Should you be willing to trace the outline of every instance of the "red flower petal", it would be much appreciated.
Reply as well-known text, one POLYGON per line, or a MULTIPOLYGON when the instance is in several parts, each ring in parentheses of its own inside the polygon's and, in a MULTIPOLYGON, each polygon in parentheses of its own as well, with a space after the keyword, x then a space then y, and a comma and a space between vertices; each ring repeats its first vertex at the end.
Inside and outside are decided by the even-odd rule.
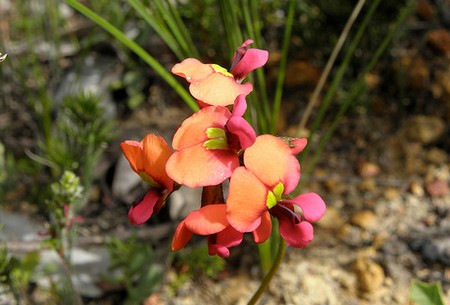
POLYGON ((189 241, 192 237, 193 233, 188 230, 185 225, 185 221, 182 221, 178 226, 174 234, 173 240, 172 243, 172 250, 174 251, 182 249, 189 241))
POLYGON ((301 208, 305 219, 312 222, 320 220, 325 213, 326 209, 326 205, 322 199, 318 194, 314 193, 306 193, 298 196, 294 198, 289 200, 290 201, 295 204, 301 208))
POLYGON ((190 213, 185 220, 185 225, 187 229, 193 233, 200 235, 209 235, 217 233, 225 229, 229 225, 226 219, 226 204, 211 204, 203 207, 190 213))
POLYGON ((229 248, 237 245, 241 243, 243 239, 243 233, 239 232, 229 225, 227 228, 213 236, 208 239, 209 255, 217 255, 223 258, 228 257, 230 253, 229 248))
POLYGON ((141 159, 146 173, 156 181, 159 185, 164 187, 170 191, 173 189, 173 181, 167 174, 165 168, 167 161, 172 154, 172 151, 170 147, 162 137, 156 136, 153 134, 149 134, 141 141, 142 151, 142 155, 141 159))
POLYGON ((268 51, 264 50, 256 49, 250 48, 252 49, 247 49, 242 57, 230 71, 237 80, 241 80, 245 78, 250 72, 265 65, 267 61, 269 56, 268 51))
POLYGON ((299 153, 306 147, 307 143, 307 138, 298 138, 291 141, 290 144, 294 146, 295 147, 291 147, 293 154, 295 155, 299 153))
POLYGON ((255 230, 260 225, 262 214, 267 210, 266 201, 268 191, 265 185, 254 175, 244 167, 238 167, 235 170, 230 180, 229 193, 227 200, 227 220, 235 229, 241 232, 250 232, 255 230))
POLYGON ((313 239, 313 229, 312 225, 308 222, 304 221, 296 224, 289 220, 289 218, 279 218, 279 230, 280 234, 289 246, 297 248, 302 248, 307 246, 313 239))
POLYGON ((247 108, 247 104, 246 102, 245 95, 239 95, 235 100, 232 112, 232 116, 236 116, 241 117, 243 116, 247 108))
POLYGON ((137 159, 142 157, 141 156, 141 152, 140 154, 141 146, 140 142, 135 141, 131 140, 128 140, 121 143, 120 144, 121 149, 124 155, 130 164, 131 167, 137 174, 139 171, 137 167, 137 159))
POLYGON ((233 77, 225 75, 219 72, 216 72, 196 83, 191 83, 189 89, 192 96, 201 101, 210 105, 217 106, 225 106, 232 105, 238 96, 242 94, 245 96, 249 94, 253 89, 252 83, 241 84, 237 83, 233 77))
POLYGON ((254 231, 253 232, 254 241, 259 244, 265 242, 270 236, 272 229, 272 223, 270 213, 267 211, 262 214, 261 219, 261 223, 259 227, 254 231))
POLYGON ((195 113, 184 121, 178 129, 173 138, 172 145, 175 150, 180 150, 202 143, 207 140, 206 129, 212 127, 223 128, 231 116, 230 111, 224 107, 205 107, 195 113))
POLYGON ((291 148, 282 140, 272 135, 262 135, 257 137, 255 143, 246 149, 244 156, 244 165, 247 168, 264 183, 270 188, 274 187, 280 182, 282 182, 284 186, 284 194, 287 194, 293 191, 297 185, 300 178, 300 166, 298 160, 293 156, 291 148))
POLYGON ((147 192, 143 199, 138 203, 132 206, 129 210, 128 215, 129 221, 131 225, 140 225, 144 223, 154 214, 154 210, 155 206, 162 195, 157 189, 152 189, 147 192))
POLYGON ((256 137, 256 133, 250 124, 242 117, 236 116, 232 116, 227 123, 226 127, 228 130, 239 138, 239 142, 242 149, 245 149, 251 146, 255 141, 256 137))
POLYGON ((216 149, 208 150, 200 144, 195 146, 184 149, 178 152, 173 153, 166 165, 166 171, 171 178, 178 183, 192 188, 211 185, 217 185, 221 183, 232 175, 234 169, 239 166, 238 156, 233 152, 229 150, 216 149))
POLYGON ((196 59, 192 58, 188 58, 177 64, 172 68, 172 73, 185 78, 189 83, 195 83, 216 72, 211 66, 212 65, 202 63, 196 59))

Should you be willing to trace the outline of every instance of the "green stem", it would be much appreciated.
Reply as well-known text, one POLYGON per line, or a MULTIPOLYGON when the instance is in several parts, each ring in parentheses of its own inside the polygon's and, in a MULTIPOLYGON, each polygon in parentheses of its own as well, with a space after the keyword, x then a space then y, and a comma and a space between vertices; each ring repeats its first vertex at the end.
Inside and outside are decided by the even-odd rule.
POLYGON ((281 56, 279 73, 277 79, 272 116, 270 131, 272 134, 275 133, 279 118, 280 112, 283 89, 283 83, 284 83, 288 52, 294 17, 295 7, 296 0, 290 0, 289 3, 288 12, 282 46, 282 52, 281 56))
POLYGON ((270 270, 265 277, 261 283, 259 287, 247 304, 250 305, 255 305, 269 285, 274 276, 278 270, 286 251, 286 245, 285 240, 281 239, 278 246, 278 252, 276 257, 270 270))
POLYGON ((82 4, 76 0, 65 0, 70 6, 94 22, 108 32, 132 51, 144 61, 162 77, 177 93, 193 111, 197 111, 199 107, 196 102, 186 90, 183 86, 179 84, 177 80, 156 60, 152 56, 136 43, 130 39, 121 31, 106 20, 82 4))

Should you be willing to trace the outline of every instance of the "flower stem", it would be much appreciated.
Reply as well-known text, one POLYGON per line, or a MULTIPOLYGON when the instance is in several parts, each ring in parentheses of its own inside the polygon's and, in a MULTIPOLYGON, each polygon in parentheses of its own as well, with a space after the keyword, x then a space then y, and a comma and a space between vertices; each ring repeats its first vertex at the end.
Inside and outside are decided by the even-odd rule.
POLYGON ((269 285, 276 272, 278 271, 279 267, 284 256, 285 255, 286 245, 285 241, 281 238, 278 245, 278 252, 276 257, 271 268, 261 283, 259 287, 247 304, 248 305, 255 305, 269 285))

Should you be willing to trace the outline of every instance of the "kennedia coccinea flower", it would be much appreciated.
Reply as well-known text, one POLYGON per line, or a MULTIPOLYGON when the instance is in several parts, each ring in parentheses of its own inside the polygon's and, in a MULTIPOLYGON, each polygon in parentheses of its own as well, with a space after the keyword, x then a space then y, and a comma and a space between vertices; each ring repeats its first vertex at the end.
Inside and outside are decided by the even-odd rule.
POLYGON ((251 83, 241 84, 246 75, 253 70, 262 66, 268 61, 268 53, 266 50, 254 49, 246 49, 246 47, 254 41, 246 40, 236 52, 234 56, 231 70, 229 72, 224 68, 215 64, 202 64, 199 60, 192 58, 188 58, 177 64, 172 69, 172 73, 185 78, 190 83, 189 90, 193 97, 197 99, 201 107, 208 105, 221 106, 227 106, 233 104, 238 95, 242 95, 246 96, 254 89, 251 83))
POLYGON ((309 223, 319 220, 325 212, 325 204, 318 194, 312 193, 303 194, 291 199, 286 197, 298 184, 300 177, 300 166, 295 154, 301 151, 306 145, 306 139, 298 139, 291 142, 294 147, 292 148, 282 140, 272 135, 262 135, 257 137, 255 143, 244 152, 244 166, 236 168, 230 180, 229 192, 227 200, 227 220, 238 232, 251 232, 262 225, 270 232, 272 223, 262 222, 262 217, 268 217, 269 213, 277 218, 279 223, 279 232, 290 246, 299 248, 307 245, 313 240, 313 226, 309 223), (294 206, 301 207, 302 214, 295 212, 294 206))
POLYGON ((191 187, 218 185, 231 176, 234 169, 239 166, 239 152, 252 145, 256 137, 255 131, 242 116, 246 108, 245 96, 241 95, 237 98, 232 113, 224 106, 210 106, 201 109, 183 122, 175 134, 173 140, 172 145, 175 151, 167 162, 166 167, 167 174, 177 183, 191 187))
POLYGON ((162 137, 159 137, 153 134, 147 134, 141 142, 130 140, 125 141, 120 144, 123 153, 129 162, 132 169, 146 182, 151 186, 151 189, 144 195, 142 199, 135 202, 129 211, 128 216, 130 223, 139 225, 144 223, 154 214, 158 212, 164 203, 167 197, 174 190, 174 181, 166 174, 165 167, 167 161, 172 154, 172 150, 162 137))
MULTIPOLYGON (((199 209, 192 212, 179 224, 175 232, 172 244, 172 250, 179 250, 187 244, 194 234, 208 236, 208 246, 210 255, 217 255, 223 258, 228 257, 230 253, 229 248, 240 244, 243 239, 243 233, 236 230, 229 224, 226 218, 226 204, 219 203, 204 206, 199 209)), ((270 222, 270 217, 263 217, 262 221, 263 225, 253 231, 253 237, 256 243, 260 243, 264 241, 269 237, 270 233, 267 229, 270 222)))

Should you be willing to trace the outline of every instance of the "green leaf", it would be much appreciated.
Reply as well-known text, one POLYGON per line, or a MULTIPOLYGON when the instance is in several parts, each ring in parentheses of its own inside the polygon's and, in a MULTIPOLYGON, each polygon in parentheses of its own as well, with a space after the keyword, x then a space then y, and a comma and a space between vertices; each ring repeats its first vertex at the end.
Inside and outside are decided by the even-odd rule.
POLYGON ((440 283, 434 283, 430 284, 416 280, 414 280, 411 285, 410 290, 410 296, 411 300, 415 302, 418 305, 444 305, 442 293, 442 289, 440 283))

